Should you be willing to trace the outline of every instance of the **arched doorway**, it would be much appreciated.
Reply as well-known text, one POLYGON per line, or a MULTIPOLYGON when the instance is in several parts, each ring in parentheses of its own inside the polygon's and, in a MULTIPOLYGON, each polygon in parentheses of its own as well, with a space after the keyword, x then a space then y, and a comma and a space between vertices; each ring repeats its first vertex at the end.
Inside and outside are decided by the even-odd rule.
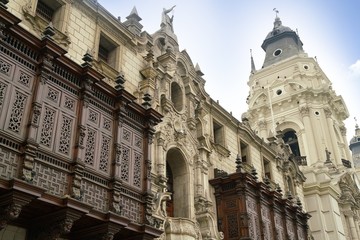
POLYGON ((167 183, 168 191, 172 193, 171 200, 167 204, 167 213, 169 217, 176 217, 189 218, 191 210, 190 209, 191 205, 190 192, 190 175, 186 165, 186 161, 183 154, 180 150, 176 148, 172 148, 167 152, 166 159, 166 175, 168 179, 167 183))
POLYGON ((174 189, 173 176, 172 171, 169 165, 170 164, 166 164, 166 168, 167 186, 167 191, 171 193, 171 199, 166 202, 166 212, 168 217, 174 217, 174 189))

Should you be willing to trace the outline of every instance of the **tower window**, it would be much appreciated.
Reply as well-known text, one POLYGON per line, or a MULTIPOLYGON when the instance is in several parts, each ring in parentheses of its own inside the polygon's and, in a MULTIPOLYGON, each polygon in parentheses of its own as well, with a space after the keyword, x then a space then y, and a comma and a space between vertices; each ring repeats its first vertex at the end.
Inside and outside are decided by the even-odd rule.
POLYGON ((273 55, 275 56, 279 56, 282 52, 282 50, 280 49, 278 49, 274 51, 273 55))
POLYGON ((296 132, 294 130, 290 130, 286 132, 285 133, 283 139, 285 143, 289 145, 291 149, 293 154, 296 156, 301 156, 300 153, 298 142, 297 135, 296 137, 296 132))

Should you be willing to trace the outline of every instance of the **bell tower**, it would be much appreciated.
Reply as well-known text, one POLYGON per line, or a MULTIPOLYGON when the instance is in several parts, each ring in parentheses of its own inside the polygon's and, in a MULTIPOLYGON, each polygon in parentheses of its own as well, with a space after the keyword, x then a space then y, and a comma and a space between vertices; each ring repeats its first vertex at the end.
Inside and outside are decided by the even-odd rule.
POLYGON ((347 167, 350 162, 351 156, 347 146, 346 129, 343 122, 349 115, 347 108, 342 97, 336 94, 332 87, 332 83, 322 70, 315 58, 310 57, 304 52, 299 35, 288 27, 282 25, 280 18, 276 16, 273 29, 266 37, 261 46, 265 52, 265 58, 262 68, 258 70, 252 68, 248 84, 251 89, 247 100, 249 108, 247 113, 251 126, 265 141, 269 136, 276 135, 278 131, 282 131, 284 141, 289 144, 295 156, 306 158, 307 166, 325 162, 328 158, 326 152, 330 153, 330 159, 335 166, 343 166, 345 160, 347 167))
MULTIPOLYGON (((352 158, 354 162, 354 167, 358 169, 360 168, 360 129, 358 124, 356 122, 355 129, 355 133, 354 137, 350 140, 350 144, 349 147, 352 152, 352 158)), ((356 118, 355 120, 357 121, 356 118)))
POLYGON ((338 213, 343 206, 338 197, 343 191, 338 183, 346 173, 351 175, 354 169, 347 141, 344 120, 350 116, 342 96, 336 94, 331 82, 321 68, 316 58, 310 57, 303 49, 303 44, 297 32, 283 25, 276 10, 276 17, 272 29, 267 35, 261 47, 265 52, 265 58, 261 69, 256 69, 251 55, 251 72, 248 83, 249 89, 249 95, 247 99, 248 111, 243 115, 249 122, 253 130, 266 141, 274 137, 281 138, 288 144, 300 167, 307 179, 303 187, 305 205, 308 212, 312 216, 309 221, 311 233, 315 239, 342 239, 347 233, 347 223, 343 221, 345 217, 338 213))

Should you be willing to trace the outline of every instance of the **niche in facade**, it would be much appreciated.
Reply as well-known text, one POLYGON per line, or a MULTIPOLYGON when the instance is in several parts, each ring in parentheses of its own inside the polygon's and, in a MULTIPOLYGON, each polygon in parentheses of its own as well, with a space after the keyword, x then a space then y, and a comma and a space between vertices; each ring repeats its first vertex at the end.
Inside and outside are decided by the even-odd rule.
POLYGON ((174 82, 172 82, 171 85, 171 100, 176 111, 182 111, 183 107, 183 93, 181 88, 178 83, 174 82))

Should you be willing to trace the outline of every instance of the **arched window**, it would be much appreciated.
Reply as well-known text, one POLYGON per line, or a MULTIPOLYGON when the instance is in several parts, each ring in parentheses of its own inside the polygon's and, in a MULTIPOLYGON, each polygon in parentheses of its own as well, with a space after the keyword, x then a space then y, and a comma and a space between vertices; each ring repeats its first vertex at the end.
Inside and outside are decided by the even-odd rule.
POLYGON ((289 176, 287 176, 287 182, 288 192, 290 192, 292 196, 295 196, 295 190, 292 178, 289 176))
POLYGON ((171 85, 171 100, 175 109, 178 111, 181 111, 183 108, 183 93, 181 87, 176 82, 172 82, 171 85))
POLYGON ((284 142, 289 145, 291 149, 293 154, 296 156, 301 156, 299 147, 298 140, 296 134, 297 133, 293 130, 292 129, 285 131, 283 138, 284 142))

